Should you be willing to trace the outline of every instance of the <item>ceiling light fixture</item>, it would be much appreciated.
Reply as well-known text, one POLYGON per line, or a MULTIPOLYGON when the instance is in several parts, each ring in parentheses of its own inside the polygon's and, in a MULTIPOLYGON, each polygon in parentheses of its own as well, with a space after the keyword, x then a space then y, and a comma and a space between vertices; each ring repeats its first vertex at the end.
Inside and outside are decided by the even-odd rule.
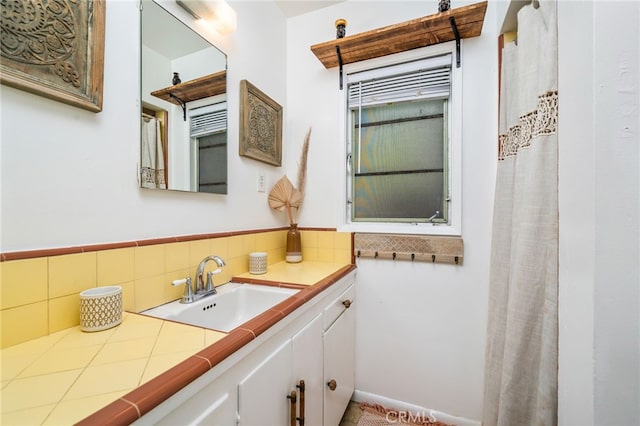
POLYGON ((237 18, 235 10, 224 0, 176 0, 176 3, 189 13, 196 19, 201 19, 211 24, 217 32, 223 35, 229 34, 235 31, 237 22, 237 18))

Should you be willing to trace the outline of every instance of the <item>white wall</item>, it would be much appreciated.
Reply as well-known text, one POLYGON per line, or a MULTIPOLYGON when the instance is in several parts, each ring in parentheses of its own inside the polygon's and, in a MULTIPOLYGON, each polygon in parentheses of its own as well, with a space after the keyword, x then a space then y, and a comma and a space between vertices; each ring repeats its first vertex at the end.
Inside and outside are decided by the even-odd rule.
POLYGON ((559 29, 559 142, 559 337, 558 408, 560 425, 594 424, 593 339, 594 256, 593 251, 594 203, 593 180, 593 128, 582 123, 593 123, 593 87, 592 78, 593 56, 591 45, 593 12, 592 6, 585 3, 580 11, 574 10, 577 4, 559 3, 558 13, 559 29), (561 102, 566 97, 575 101, 570 103, 561 102), (584 78, 574 78, 580 74, 584 78))
POLYGON ((610 3, 594 2, 594 152, 594 190, 596 197, 594 205, 595 231, 595 329, 595 424, 640 424, 640 263, 640 145, 640 2, 621 2, 610 3), (614 31, 619 42, 611 44, 611 35, 614 31), (612 209, 615 213, 615 220, 611 220, 612 209))
POLYGON ((560 105, 559 130, 560 285, 559 292, 559 425, 614 424, 625 425, 640 424, 640 115, 640 4, 636 2, 579 2, 559 1, 559 83, 560 105))
MULTIPOLYGON (((256 177, 259 169, 266 171, 268 188, 283 173, 281 169, 238 156, 239 81, 245 77, 283 105, 286 100, 286 28, 284 16, 272 2, 237 1, 232 3, 238 14, 238 30, 225 38, 210 31, 202 34, 229 55, 229 196, 138 189, 137 164, 139 160, 139 11, 135 0, 107 0, 103 111, 97 114, 1 85, 1 193, 0 251, 5 252, 123 241, 211 232, 284 226, 287 220, 268 208, 267 193, 256 193, 256 177)), ((285 160, 290 150, 284 149, 285 160)))
MULTIPOLYGON (((462 41, 463 85, 463 236, 465 247, 464 266, 358 259, 357 346, 356 386, 358 390, 474 419, 481 419, 488 290, 488 272, 497 144, 497 48, 494 5, 490 2, 481 37, 462 41)), ((338 18, 348 19, 347 34, 352 34, 434 13, 438 9, 435 1, 349 1, 288 20, 287 54, 288 92, 287 100, 289 133, 294 140, 290 143, 300 145, 307 127, 313 126, 306 198, 299 223, 336 227, 339 222, 338 197, 326 195, 341 193, 339 175, 344 173, 345 154, 342 150, 338 116, 342 113, 337 69, 326 70, 310 50, 311 45, 335 38, 334 20, 338 18)), ((289 169, 295 169, 299 149, 289 158, 289 169)))

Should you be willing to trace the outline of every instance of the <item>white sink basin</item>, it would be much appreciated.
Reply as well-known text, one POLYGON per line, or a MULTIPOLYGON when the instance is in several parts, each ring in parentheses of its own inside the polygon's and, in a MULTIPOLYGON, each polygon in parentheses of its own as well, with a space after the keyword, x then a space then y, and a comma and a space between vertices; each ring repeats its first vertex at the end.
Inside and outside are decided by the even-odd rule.
POLYGON ((182 304, 178 300, 141 312, 145 315, 218 330, 228 332, 288 298, 300 290, 260 285, 236 283, 231 282, 217 287, 218 293, 189 304, 182 304))

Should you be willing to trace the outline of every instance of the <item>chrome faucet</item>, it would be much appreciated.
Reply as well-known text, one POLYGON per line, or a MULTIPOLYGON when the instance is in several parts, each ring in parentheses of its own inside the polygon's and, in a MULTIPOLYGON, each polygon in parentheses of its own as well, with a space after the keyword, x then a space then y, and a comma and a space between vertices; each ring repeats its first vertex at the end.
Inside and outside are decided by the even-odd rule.
POLYGON ((196 275, 196 286, 195 293, 197 294, 201 292, 211 292, 212 295, 216 293, 215 287, 213 286, 212 277, 214 275, 222 272, 219 268, 207 274, 207 280, 206 287, 203 279, 204 269, 207 262, 211 260, 215 261, 218 267, 222 267, 227 264, 218 256, 212 255, 203 259, 200 263, 197 268, 196 275))
POLYGON ((180 302, 185 304, 192 303, 206 296, 216 294, 216 289, 213 283, 213 275, 223 272, 220 268, 208 272, 206 284, 204 282, 203 276, 206 263, 211 260, 215 261, 218 266, 221 267, 225 266, 226 264, 219 256, 212 255, 203 259, 198 266, 196 272, 196 282, 194 286, 192 286, 192 282, 190 277, 173 281, 171 284, 175 286, 185 284, 185 290, 180 302))

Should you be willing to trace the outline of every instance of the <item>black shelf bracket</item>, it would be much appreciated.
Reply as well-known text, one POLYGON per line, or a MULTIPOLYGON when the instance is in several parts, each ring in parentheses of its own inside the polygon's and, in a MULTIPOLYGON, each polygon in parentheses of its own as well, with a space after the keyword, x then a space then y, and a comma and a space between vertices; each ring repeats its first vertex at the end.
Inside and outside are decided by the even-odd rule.
POLYGON ((340 49, 340 46, 336 45, 336 52, 338 60, 339 68, 339 84, 340 90, 343 90, 343 62, 340 49))
POLYGON ((449 19, 451 27, 456 41, 456 68, 460 68, 461 64, 460 51, 460 37, 455 19, 452 15, 449 19))
POLYGON ((169 96, 177 101, 182 109, 183 113, 183 120, 186 121, 186 104, 183 100, 171 93, 169 93, 169 96))

